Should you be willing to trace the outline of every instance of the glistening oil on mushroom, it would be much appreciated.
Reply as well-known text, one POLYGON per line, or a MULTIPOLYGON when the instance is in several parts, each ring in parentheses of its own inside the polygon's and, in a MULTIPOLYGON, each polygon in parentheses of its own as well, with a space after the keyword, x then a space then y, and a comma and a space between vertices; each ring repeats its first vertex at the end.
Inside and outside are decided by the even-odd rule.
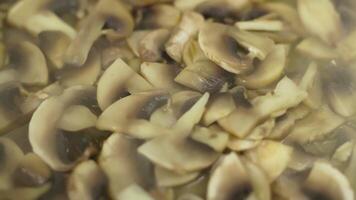
POLYGON ((311 200, 355 200, 356 190, 356 2, 352 0, 0 0, 0 200, 97 200, 311 200))

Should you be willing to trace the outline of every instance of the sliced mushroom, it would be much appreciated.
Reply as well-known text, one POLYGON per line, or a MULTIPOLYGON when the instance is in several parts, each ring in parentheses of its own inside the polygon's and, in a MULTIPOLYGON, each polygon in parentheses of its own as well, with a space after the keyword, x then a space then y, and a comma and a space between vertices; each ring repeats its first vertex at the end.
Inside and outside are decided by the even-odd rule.
POLYGON ((176 172, 165 169, 158 166, 156 166, 155 169, 155 176, 157 184, 160 187, 172 187, 182 185, 187 183, 190 182, 198 177, 200 173, 198 172, 190 172, 183 174, 176 173, 176 172))
POLYGON ((16 3, 9 11, 7 19, 10 24, 14 26, 19 28, 23 28, 27 30, 31 33, 37 36, 40 33, 44 31, 59 31, 65 34, 70 38, 74 38, 77 32, 69 25, 63 21, 52 11, 50 7, 53 2, 52 0, 41 0, 35 1, 29 0, 25 0, 16 3))
POLYGON ((177 62, 181 62, 182 58, 182 53, 185 46, 190 39, 197 34, 201 26, 204 22, 204 18, 200 14, 193 12, 188 11, 184 13, 179 24, 176 26, 171 35, 168 41, 166 42, 165 47, 167 54, 177 62))
POLYGON ((20 81, 25 84, 30 85, 45 85, 48 83, 49 75, 46 60, 43 54, 39 48, 35 45, 29 42, 25 41, 12 46, 9 50, 9 67, 14 68, 16 71, 20 81))
POLYGON ((293 150, 292 147, 270 140, 263 140, 257 147, 246 152, 248 158, 249 158, 260 166, 265 172, 270 182, 273 182, 278 176, 282 174, 287 167, 292 155, 293 150))
POLYGON ((203 2, 204 2, 208 0, 197 0, 193 1, 189 0, 175 0, 174 2, 174 6, 178 8, 183 11, 189 10, 193 10, 197 6, 203 2))
POLYGON ((244 76, 242 76, 238 78, 238 82, 250 89, 256 89, 265 87, 271 84, 279 79, 282 75, 286 64, 286 60, 287 54, 285 47, 281 45, 276 45, 267 56, 260 64, 255 71, 251 72, 251 74, 244 76))
POLYGON ((208 60, 203 60, 192 64, 184 68, 177 76, 174 80, 179 83, 193 89, 197 90, 201 92, 210 92, 212 93, 220 90, 223 85, 227 80, 228 74, 216 64, 208 60))
POLYGON ((274 45, 273 41, 265 37, 261 37, 255 34, 240 30, 235 27, 225 25, 216 23, 206 22, 202 27, 199 33, 199 44, 206 56, 224 69, 230 72, 238 74, 243 73, 251 69, 252 65, 252 60, 255 56, 263 60, 274 45))
POLYGON ((141 17, 140 21, 138 22, 137 27, 140 29, 150 29, 165 28, 169 29, 173 28, 177 23, 178 25, 181 15, 180 11, 176 8, 170 5, 166 4, 157 4, 146 8, 142 10, 141 17))
POLYGON ((355 192, 356 186, 356 178, 355 180, 356 175, 355 171, 356 167, 356 146, 354 146, 352 150, 351 157, 349 158, 349 162, 345 170, 344 171, 345 176, 347 177, 351 185, 355 192))
POLYGON ((306 195, 311 198, 319 198, 317 199, 325 198, 334 200, 339 199, 350 200, 354 199, 354 193, 347 178, 339 171, 329 164, 321 162, 316 162, 313 167, 308 177, 303 184, 302 188, 306 195))
POLYGON ((68 131, 78 131, 92 127, 95 127, 97 119, 97 116, 90 111, 86 106, 78 105, 73 105, 65 109, 62 115, 59 120, 58 124, 58 128, 68 131))
POLYGON ((254 128, 251 132, 245 139, 250 140, 261 140, 268 137, 271 133, 275 125, 275 120, 272 118, 267 120, 254 128))
POLYGON ((191 65, 196 62, 202 60, 206 60, 206 57, 204 53, 201 49, 198 42, 196 40, 192 39, 188 41, 184 47, 182 55, 182 58, 184 62, 185 66, 187 66, 191 65))
POLYGON ((100 0, 97 4, 94 10, 85 18, 83 23, 78 33, 73 40, 69 46, 64 56, 64 60, 66 64, 77 66, 82 66, 85 62, 87 60, 88 54, 93 44, 102 33, 102 28, 106 25, 109 29, 114 31, 115 37, 119 37, 117 38, 128 36, 132 32, 134 24, 132 17, 130 13, 121 2, 113 0, 100 0))
POLYGON ((0 162, 1 166, 0 171, 0 190, 9 189, 13 186, 12 175, 24 155, 22 151, 12 140, 5 138, 0 138, 0 162))
POLYGON ((69 199, 73 200, 78 199, 86 199, 91 200, 95 199, 100 198, 104 191, 104 187, 106 186, 106 176, 96 163, 92 160, 88 160, 81 163, 76 166, 70 176, 69 176, 67 188, 67 192, 69 199))
POLYGON ((120 194, 128 187, 132 184, 137 184, 143 187, 148 187, 152 180, 153 174, 153 170, 150 164, 144 157, 140 156, 137 152, 137 148, 139 144, 137 141, 128 138, 120 134, 117 133, 113 134, 104 142, 102 150, 98 161, 100 166, 106 175, 108 179, 108 184, 109 194, 111 198, 115 199, 119 199, 120 194))
POLYGON ((145 62, 141 64, 140 71, 143 77, 147 79, 156 89, 163 89, 173 93, 184 89, 184 87, 183 87, 175 82, 174 83, 174 79, 179 72, 179 68, 177 66, 168 64, 161 63, 145 62))
POLYGON ((260 144, 261 141, 257 140, 251 140, 239 139, 234 137, 230 137, 229 141, 228 142, 227 147, 232 150, 238 152, 244 151, 255 148, 256 147, 260 144))
POLYGON ((7 58, 7 54, 6 56, 7 52, 6 51, 5 46, 1 41, 0 43, 0 69, 2 69, 5 65, 6 60, 7 58))
POLYGON ((338 163, 343 163, 347 162, 352 154, 354 145, 354 142, 350 141, 348 141, 341 145, 337 148, 332 156, 331 160, 338 163))
POLYGON ((239 29, 249 31, 282 31, 283 29, 283 24, 281 21, 277 20, 267 20, 257 19, 259 20, 243 21, 239 21, 235 23, 235 27, 236 25, 239 29))
POLYGON ((218 200, 241 199, 252 199, 267 200, 271 199, 270 189, 269 187, 268 180, 264 172, 255 165, 247 161, 245 166, 243 163, 246 160, 242 161, 236 153, 230 153, 222 158, 213 171, 210 178, 207 190, 207 200, 218 200))
POLYGON ((354 44, 356 41, 356 31, 352 31, 344 38, 339 42, 337 46, 337 50, 341 57, 346 61, 350 61, 356 59, 355 48, 352 44, 354 44))
POLYGON ((39 187, 26 187, 14 188, 7 190, 0 190, 1 199, 2 198, 7 200, 20 199, 29 200, 38 199, 44 194, 51 188, 51 183, 50 185, 49 183, 39 187))
POLYGON ((321 60, 331 60, 339 57, 338 51, 334 49, 319 39, 317 38, 310 37, 301 41, 296 48, 301 53, 314 59, 321 60))
POLYGON ((193 131, 191 135, 191 138, 196 141, 204 144, 210 147, 216 151, 218 152, 222 152, 225 148, 227 145, 229 139, 229 135, 218 127, 213 125, 214 126, 212 126, 208 128, 196 126, 193 131))
POLYGON ((333 44, 337 42, 340 38, 342 33, 342 23, 340 17, 333 4, 331 0, 324 0, 319 2, 306 0, 298 0, 298 12, 301 20, 306 30, 311 34, 318 37, 325 42, 329 44, 333 44))
MULTIPOLYGON (((61 95, 48 98, 39 106, 32 116, 29 126, 29 139, 34 152, 42 158, 53 170, 64 171, 71 169, 77 162, 80 157, 74 158, 70 154, 69 146, 66 146, 66 139, 63 134, 58 128, 59 120, 62 116, 66 108, 70 107, 72 105, 80 105, 83 101, 87 101, 91 98, 95 97, 95 91, 93 87, 87 86, 73 86, 63 91, 61 95), (42 121, 46 121, 45 125, 42 121)), ((88 145, 84 145, 84 150, 87 146, 88 145)), ((77 150, 81 149, 76 146, 77 150)), ((83 154, 83 152, 79 152, 79 154, 83 154)))
POLYGON ((107 68, 99 80, 97 86, 97 96, 98 104, 102 110, 104 110, 119 98, 123 97, 127 92, 131 93, 135 93, 145 91, 152 89, 151 83, 149 83, 132 69, 121 59, 117 59, 109 68, 107 68))
POLYGON ((202 121, 204 125, 209 125, 224 117, 225 117, 232 112, 236 108, 235 103, 233 97, 230 93, 219 93, 215 95, 217 96, 213 96, 207 106, 207 108, 203 116, 203 117, 202 121))
POLYGON ((134 54, 139 57, 140 56, 139 47, 140 49, 142 39, 149 33, 152 31, 150 30, 135 30, 126 40, 128 45, 134 54))
POLYGON ((156 61, 162 60, 163 58, 164 45, 168 39, 171 32, 167 29, 157 29, 151 31, 142 37, 142 38, 139 42, 138 47, 138 51, 140 58, 141 58, 145 61, 155 62, 156 61))
POLYGON ((180 173, 185 173, 198 170, 203 169, 209 166, 217 159, 218 155, 214 150, 207 146, 193 140, 188 137, 193 128, 200 120, 209 97, 209 95, 205 94, 195 103, 193 107, 182 116, 171 129, 171 133, 157 137, 145 143, 137 149, 138 151, 149 159, 154 163, 164 168, 180 173))
POLYGON ((154 200, 152 196, 147 193, 143 188, 135 184, 129 186, 122 191, 117 198, 119 200, 138 200, 136 199, 145 200, 154 200))
POLYGON ((137 93, 121 99, 117 101, 110 106, 102 113, 98 119, 97 124, 97 128, 100 130, 106 130, 114 132, 125 133, 135 137, 142 138, 150 138, 155 137, 162 134, 166 134, 170 131, 165 128, 150 122, 148 120, 151 114, 158 108, 167 103, 168 99, 168 94, 164 92, 160 91, 152 91, 148 92, 137 93))
POLYGON ((203 200, 202 198, 196 195, 192 194, 188 194, 190 193, 179 196, 177 200, 203 200))

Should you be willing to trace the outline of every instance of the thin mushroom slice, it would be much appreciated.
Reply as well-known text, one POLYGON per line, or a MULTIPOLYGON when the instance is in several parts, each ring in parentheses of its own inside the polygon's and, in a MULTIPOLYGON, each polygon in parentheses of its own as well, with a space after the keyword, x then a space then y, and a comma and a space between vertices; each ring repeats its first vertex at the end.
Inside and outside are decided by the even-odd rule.
POLYGON ((172 28, 179 23, 179 22, 181 15, 180 11, 176 8, 170 5, 166 4, 156 4, 158 5, 154 5, 147 7, 140 12, 142 12, 138 22, 137 27, 140 29, 152 29, 163 28, 170 29, 172 28))
POLYGON ((60 171, 65 171, 70 169, 77 163, 80 158, 73 158, 66 153, 71 152, 69 146, 66 146, 66 142, 70 142, 67 139, 58 127, 60 119, 66 109, 72 105, 79 105, 83 103, 83 101, 87 101, 95 96, 95 91, 93 87, 87 86, 73 86, 63 91, 63 93, 58 96, 54 96, 47 99, 39 106, 32 116, 29 126, 29 139, 34 152, 38 155, 53 169, 60 171), (46 121, 45 125, 42 121, 46 121))
POLYGON ((102 195, 104 191, 104 187, 106 186, 106 177, 104 173, 96 163, 92 160, 88 160, 81 163, 76 166, 73 171, 70 175, 68 180, 67 189, 67 193, 70 200, 80 199, 84 199, 93 200, 98 198, 102 195))
POLYGON ((155 169, 155 176, 157 184, 160 187, 172 187, 182 185, 187 183, 190 182, 198 177, 200 173, 198 172, 190 172, 182 174, 174 172, 158 166, 156 166, 155 169))
POLYGON ((150 30, 136 30, 138 31, 134 31, 126 40, 128 45, 134 54, 139 57, 140 55, 139 49, 140 47, 140 43, 145 36, 152 31, 150 30))
POLYGON ((273 182, 278 176, 282 174, 287 167, 290 160, 291 160, 291 156, 293 151, 292 147, 274 141, 268 140, 263 140, 257 147, 246 152, 247 157, 261 167, 265 172, 270 182, 273 182))
POLYGON ((48 83, 49 75, 46 60, 42 52, 35 44, 25 41, 9 48, 9 66, 15 69, 19 78, 21 82, 27 85, 45 85, 48 83))
POLYGON ((225 117, 233 111, 236 107, 232 94, 225 92, 227 93, 219 93, 214 96, 212 96, 210 102, 208 102, 208 104, 202 120, 203 124, 207 126, 215 122, 220 119, 225 117))
POLYGON ((183 173, 200 170, 209 166, 217 159, 218 155, 215 151, 208 146, 195 141, 188 137, 193 128, 200 120, 209 96, 208 94, 205 94, 196 102, 194 106, 181 117, 171 129, 171 133, 157 137, 145 143, 138 148, 139 153, 145 156, 155 164, 178 173, 183 173))
POLYGON ((99 80, 97 85, 97 98, 99 107, 104 110, 119 98, 123 97, 127 92, 132 93, 130 94, 145 91, 152 89, 152 85, 146 81, 143 77, 138 74, 129 66, 121 59, 117 59, 116 61, 107 68, 99 80))
POLYGON ((141 187, 135 184, 129 186, 122 191, 117 198, 119 200, 154 200, 154 198, 141 187))
POLYGON ((182 58, 184 62, 185 66, 187 66, 191 65, 196 62, 201 60, 205 60, 207 59, 204 53, 201 49, 198 42, 196 40, 192 39, 188 41, 184 47, 182 54, 182 58))
POLYGON ((157 29, 151 31, 142 37, 141 41, 140 39, 137 49, 138 48, 139 57, 143 60, 152 62, 159 61, 163 59, 164 51, 164 45, 168 39, 171 32, 167 29, 157 29))
POLYGON ((283 29, 283 22, 282 22, 278 20, 265 20, 260 19, 256 20, 244 21, 239 21, 235 23, 235 27, 236 25, 239 29, 249 31, 282 31, 283 29))
POLYGON ((168 100, 169 96, 166 92, 158 91, 150 91, 148 92, 137 93, 121 99, 117 101, 110 106, 99 116, 96 127, 100 130, 108 130, 108 131, 124 133, 141 139, 148 138, 152 138, 163 134, 167 134, 169 130, 156 124, 150 122, 149 119, 151 114, 158 108, 166 104, 168 100))
POLYGON ((228 142, 227 145, 228 148, 233 151, 237 152, 241 152, 252 149, 258 146, 261 142, 262 141, 256 140, 250 140, 240 139, 233 137, 231 137, 228 142))
POLYGON ((347 166, 344 171, 345 176, 347 177, 354 191, 355 191, 356 187, 356 175, 355 171, 356 167, 356 147, 354 144, 352 151, 350 159, 349 157, 349 161, 347 165, 347 166))
POLYGON ((65 110, 58 122, 58 128, 68 131, 78 131, 92 127, 95 127, 97 119, 97 116, 90 111, 86 106, 78 105, 74 105, 65 109, 65 110))
POLYGON ((193 38, 198 32, 200 28, 204 22, 204 18, 200 14, 193 12, 188 11, 183 14, 183 15, 179 24, 176 26, 167 42, 166 41, 165 47, 167 54, 173 59, 177 62, 181 62, 182 58, 182 54, 185 46, 191 38, 193 38))
POLYGON ((20 1, 15 4, 9 11, 7 19, 10 24, 14 26, 19 28, 23 28, 27 30, 31 33, 37 36, 40 33, 44 31, 59 31, 65 34, 71 38, 75 38, 76 32, 71 26, 67 24, 60 18, 51 10, 50 6, 53 1, 51 0, 39 0, 35 1, 29 0, 23 0, 25 1, 20 1))
POLYGON ((188 194, 190 193, 179 196, 177 200, 202 200, 204 199, 196 195, 192 194, 188 194))
POLYGON ((191 135, 191 138, 196 141, 205 144, 213 149, 218 152, 222 152, 225 148, 227 145, 229 139, 229 135, 218 127, 219 126, 212 126, 207 128, 205 127, 196 126, 193 131, 191 135))
POLYGON ((93 44, 98 38, 102 33, 102 29, 105 24, 113 31, 114 36, 119 38, 127 36, 133 31, 134 22, 130 12, 126 9, 122 2, 113 0, 100 0, 97 4, 93 11, 85 18, 83 23, 78 33, 73 40, 69 46, 64 56, 65 63, 70 65, 77 66, 82 66, 85 62, 87 60, 88 54, 93 44))
POLYGON ((161 89, 169 91, 169 92, 174 93, 180 91, 184 89, 185 88, 175 82, 174 83, 174 79, 179 72, 180 70, 177 66, 170 64, 159 63, 149 62, 145 62, 141 64, 140 71, 143 77, 147 79, 147 81, 151 83, 156 89, 161 89))
POLYGON ((120 196, 121 192, 123 191, 132 184, 137 184, 145 188, 148 187, 152 180, 153 174, 153 169, 149 162, 143 157, 137 153, 137 148, 139 144, 137 141, 128 138, 118 133, 114 133, 104 142, 102 150, 99 157, 98 162, 100 166, 106 175, 108 179, 108 186, 109 194, 111 198, 116 199, 120 196))
POLYGON ((329 164, 320 161, 315 163, 308 177, 303 184, 302 189, 308 197, 325 198, 334 200, 341 199, 346 200, 350 200, 354 199, 354 193, 347 178, 339 171, 329 164))
POLYGON ((48 183, 44 185, 39 187, 24 187, 14 188, 7 190, 0 190, 1 199, 2 198, 8 200, 8 199, 11 200, 19 199, 28 200, 38 199, 44 194, 51 189, 51 185, 52 184, 48 183))
POLYGON ((298 0, 298 12, 301 20, 306 30, 311 34, 318 37, 325 42, 329 44, 333 44, 337 42, 340 38, 342 34, 342 23, 339 14, 336 10, 331 0, 314 1, 304 0, 298 0))
POLYGON ((351 44, 354 44, 356 41, 356 31, 352 31, 344 38, 338 43, 337 47, 337 51, 342 58, 344 60, 347 62, 354 60, 356 58, 355 47, 351 44))
POLYGON ((303 40, 297 45, 296 49, 303 54, 311 58, 319 60, 330 60, 335 59, 339 57, 339 55, 338 51, 334 49, 327 44, 324 43, 324 42, 317 38, 311 37, 310 37, 303 40))
POLYGON ((285 47, 281 45, 276 45, 267 56, 260 64, 255 71, 251 72, 251 74, 239 77, 238 78, 238 82, 250 89, 256 89, 265 87, 271 84, 279 79, 282 75, 283 74, 286 63, 287 53, 285 47))
POLYGON ((12 140, 5 138, 0 138, 0 158, 1 156, 0 163, 1 167, 0 172, 0 190, 9 189, 13 186, 12 175, 24 155, 22 151, 12 140))

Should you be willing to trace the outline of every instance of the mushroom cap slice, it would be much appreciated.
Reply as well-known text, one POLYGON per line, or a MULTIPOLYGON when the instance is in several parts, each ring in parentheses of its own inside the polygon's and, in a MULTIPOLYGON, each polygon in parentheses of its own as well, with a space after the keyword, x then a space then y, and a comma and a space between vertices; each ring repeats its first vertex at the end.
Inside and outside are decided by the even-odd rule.
POLYGON ((128 92, 132 94, 133 93, 141 92, 146 91, 152 89, 152 85, 143 78, 132 69, 121 59, 117 59, 113 64, 111 64, 109 68, 107 68, 101 77, 98 82, 97 91, 97 98, 99 106, 103 111, 114 102, 128 92))
POLYGON ((335 59, 339 57, 339 55, 338 51, 334 49, 327 44, 324 43, 324 42, 317 38, 311 37, 310 37, 303 40, 297 45, 296 49, 303 54, 317 60, 330 60, 335 59))
POLYGON ((121 134, 114 133, 104 142, 103 147, 98 160, 100 166, 106 175, 108 179, 108 184, 109 194, 113 199, 117 199, 122 191, 126 188, 132 184, 137 184, 143 187, 147 187, 151 183, 153 175, 153 169, 149 162, 143 157, 137 153, 137 148, 139 144, 137 141, 128 138, 121 134))
POLYGON ((172 187, 182 185, 187 183, 190 182, 198 177, 200 173, 195 171, 182 174, 174 172, 158 166, 156 166, 155 169, 155 176, 157 184, 160 187, 172 187))
POLYGON ((92 160, 88 160, 81 163, 76 166, 73 171, 70 175, 68 180, 67 191, 69 199, 73 200, 78 199, 96 199, 100 197, 104 190, 104 186, 106 186, 106 177, 104 173, 96 163, 92 160))
POLYGON ((152 31, 150 30, 136 30, 138 31, 134 31, 126 40, 128 45, 134 54, 139 57, 140 55, 139 49, 141 44, 140 43, 145 36, 152 31))
POLYGON ((36 45, 26 41, 24 41, 10 48, 9 53, 9 65, 14 68, 17 72, 19 79, 22 83, 29 85, 45 85, 48 83, 49 75, 46 60, 42 52, 36 45))
POLYGON ((186 67, 198 61, 207 59, 205 55, 201 49, 198 42, 196 40, 192 39, 190 39, 186 44, 184 47, 182 54, 182 58, 186 67))
POLYGON ((233 111, 236 107, 233 97, 230 93, 219 93, 214 96, 213 95, 211 99, 207 106, 207 108, 203 116, 203 117, 202 121, 204 125, 209 125, 224 117, 225 117, 233 111))
POLYGON ((45 100, 37 109, 34 113, 31 119, 29 126, 29 139, 34 152, 38 155, 53 169, 60 171, 65 171, 71 168, 75 165, 77 161, 63 160, 59 154, 59 148, 67 148, 60 144, 62 146, 58 146, 58 143, 64 142, 60 139, 62 139, 61 132, 58 128, 59 121, 63 114, 66 108, 72 105, 76 105, 81 104, 82 100, 87 100, 95 96, 95 91, 93 87, 87 86, 73 86, 63 91, 62 95, 51 97, 45 100), (47 123, 43 124, 44 120, 47 123))
POLYGON ((68 131, 77 131, 92 127, 95 127, 97 119, 97 116, 90 111, 86 106, 78 105, 74 105, 65 109, 65 110, 58 122, 58 128, 68 131))
POLYGON ((153 62, 162 60, 163 58, 164 45, 168 39, 171 32, 167 29, 157 29, 151 31, 142 37, 142 38, 139 42, 138 46, 138 50, 139 56, 142 60, 147 61, 153 62))
POLYGON ((129 186, 122 191, 117 198, 119 200, 154 200, 154 198, 143 189, 143 188, 136 184, 133 184, 129 186))
POLYGON ((205 127, 196 126, 193 131, 191 135, 191 138, 196 141, 206 145, 218 152, 222 152, 225 148, 227 145, 229 139, 229 135, 218 127, 219 126, 212 126, 207 128, 205 127))
POLYGON ((196 10, 201 13, 207 18, 212 18, 218 21, 222 21, 227 18, 234 19, 238 18, 243 11, 243 10, 248 8, 250 6, 251 2, 247 0, 208 0, 202 2, 196 6, 195 10, 196 10))
POLYGON ((319 161, 315 163, 308 177, 304 182, 302 188, 306 195, 311 197, 332 199, 334 200, 341 199, 346 200, 350 200, 354 199, 354 193, 347 178, 343 174, 328 163, 324 163, 319 161))
POLYGON ((178 9, 171 5, 167 4, 158 4, 150 6, 142 10, 141 17, 139 18, 140 20, 136 26, 140 29, 158 29, 163 28, 170 29, 174 27, 179 22, 181 15, 180 11, 178 9))
POLYGON ((128 96, 117 101, 108 107, 99 117, 97 123, 97 128, 101 130, 107 130, 115 132, 125 133, 139 138, 150 138, 155 137, 162 134, 166 134, 169 130, 153 123, 150 123, 148 120, 151 114, 158 108, 167 103, 168 99, 168 94, 164 92, 160 91, 151 91, 147 92, 138 93, 128 96))

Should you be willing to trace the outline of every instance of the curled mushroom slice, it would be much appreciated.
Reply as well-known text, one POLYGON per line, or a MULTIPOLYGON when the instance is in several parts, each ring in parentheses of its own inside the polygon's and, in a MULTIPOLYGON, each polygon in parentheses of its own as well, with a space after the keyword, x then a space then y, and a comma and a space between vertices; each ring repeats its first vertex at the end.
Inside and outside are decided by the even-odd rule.
POLYGON ((73 40, 69 46, 64 56, 65 63, 71 65, 78 66, 82 66, 85 62, 87 60, 88 54, 93 44, 97 39, 101 35, 102 29, 105 25, 114 31, 116 37, 123 37, 128 35, 132 32, 134 24, 132 17, 130 13, 120 1, 110 0, 100 0, 97 4, 93 11, 85 18, 83 23, 78 33, 73 40))
POLYGON ((188 87, 196 90, 202 92, 208 92, 212 93, 220 90, 224 83, 227 81, 228 73, 214 63, 208 60, 203 60, 192 64, 186 67, 178 74, 174 80, 179 83, 188 87))
POLYGON ((353 146, 352 152, 350 158, 349 157, 349 162, 345 170, 344 169, 344 173, 348 179, 354 190, 355 192, 356 186, 356 181, 355 177, 356 177, 355 171, 356 167, 356 146, 353 146))
POLYGON ((119 200, 138 200, 136 199, 145 200, 154 200, 152 196, 146 192, 143 188, 135 184, 129 186, 122 191, 117 198, 119 200))
POLYGON ((283 24, 281 21, 277 20, 252 20, 250 21, 239 21, 235 23, 235 26, 242 30, 253 31, 282 31, 283 29, 283 24))
POLYGON ((180 70, 177 66, 169 64, 159 63, 147 62, 145 62, 141 64, 140 71, 143 77, 147 79, 147 81, 151 83, 156 89, 164 89, 170 92, 174 93, 178 91, 183 90, 184 87, 183 87, 175 82, 174 83, 174 79, 179 72, 180 70))
POLYGON ((1 166, 2 166, 0 170, 0 190, 7 189, 11 188, 13 186, 12 175, 24 155, 22 151, 12 140, 5 138, 0 138, 0 158, 1 156, 0 162, 1 166))
POLYGON ((339 55, 338 51, 326 44, 324 42, 317 38, 310 37, 301 41, 296 48, 301 53, 314 59, 321 60, 331 60, 339 57, 339 55))
POLYGON ((104 186, 106 186, 106 178, 104 173, 94 161, 90 160, 81 163, 76 166, 73 171, 70 175, 68 180, 67 191, 68 196, 70 200, 81 199, 86 199, 90 200, 99 198, 104 191, 104 186))
POLYGON ((197 0, 193 1, 187 0, 175 0, 174 2, 174 6, 183 11, 189 10, 193 10, 197 6, 203 2, 204 2, 208 0, 197 0))
POLYGON ((168 99, 168 94, 164 92, 160 91, 151 91, 147 92, 137 93, 121 99, 117 101, 111 105, 102 113, 98 119, 97 124, 97 128, 100 130, 109 130, 113 132, 117 132, 124 133, 140 138, 150 138, 155 137, 162 134, 166 134, 169 130, 148 121, 151 114, 158 108, 167 103, 168 99))
POLYGON ((261 141, 257 140, 251 140, 239 139, 234 137, 230 137, 230 138, 227 144, 227 147, 232 150, 236 152, 246 151, 247 150, 252 149, 256 147, 260 144, 261 141))
POLYGON ((271 199, 270 189, 267 178, 264 173, 264 172, 255 165, 247 161, 242 161, 238 155, 234 153, 230 153, 222 158, 213 171, 210 178, 207 190, 207 200, 218 200, 241 199, 252 199, 267 200, 271 199), (246 163, 245 165, 242 163, 246 163))
POLYGON ((110 67, 106 69, 98 82, 97 91, 97 98, 99 107, 104 110, 119 98, 123 97, 127 92, 131 93, 135 93, 144 91, 152 89, 151 83, 149 83, 132 69, 121 59, 117 59, 110 67))
POLYGON ((342 23, 340 17, 333 4, 331 0, 323 0, 319 2, 317 1, 302 0, 298 0, 298 12, 301 20, 306 30, 311 34, 318 37, 325 42, 329 44, 332 44, 336 42, 340 39, 342 32, 342 23))
POLYGON ((85 86, 75 86, 64 90, 62 94, 58 96, 54 96, 47 99, 39 106, 32 116, 29 126, 29 139, 34 152, 38 155, 53 169, 60 171, 65 171, 73 167, 76 163, 78 158, 73 158, 67 154, 70 148, 64 143, 68 142, 64 135, 58 128, 59 122, 65 110, 72 105, 80 105, 83 101, 87 101, 95 96, 95 91, 93 87, 85 86), (66 152, 61 152, 64 148, 66 152), (42 121, 46 121, 45 125, 42 121))
POLYGON ((201 49, 198 42, 196 40, 192 39, 187 42, 187 43, 184 47, 182 55, 182 58, 184 62, 185 66, 187 66, 191 65, 196 62, 202 60, 206 60, 206 56, 205 55, 201 49))
POLYGON ((185 46, 190 39, 198 33, 200 27, 204 22, 204 18, 200 14, 193 12, 189 12, 189 11, 184 13, 179 24, 176 26, 167 42, 166 41, 165 47, 167 54, 177 62, 181 62, 182 58, 182 53, 185 46))
POLYGON ((138 45, 138 52, 140 57, 145 61, 149 61, 153 62, 158 61, 163 59, 164 43, 168 40, 170 33, 171 32, 167 29, 159 29, 151 31, 150 32, 143 36, 138 45))
POLYGON ((27 30, 32 34, 37 35, 43 31, 59 31, 65 34, 70 38, 74 38, 77 32, 70 26, 60 19, 50 8, 50 7, 53 2, 52 0, 39 0, 35 1, 29 0, 25 0, 16 3, 9 11, 7 19, 10 24, 15 26, 19 28, 23 28, 27 30))
POLYGON ((329 164, 321 162, 316 162, 313 167, 308 177, 303 184, 302 189, 308 197, 315 198, 339 199, 350 200, 354 199, 354 193, 346 177, 339 171, 329 164))
POLYGON ((230 93, 219 93, 214 96, 212 96, 210 101, 207 106, 205 113, 204 113, 202 121, 204 125, 209 125, 224 117, 225 117, 233 111, 236 107, 233 97, 230 93))
POLYGON ((111 198, 116 199, 119 197, 121 192, 126 188, 132 184, 137 184, 143 187, 148 187, 151 183, 153 174, 151 165, 144 157, 140 156, 137 152, 137 146, 140 144, 136 141, 128 138, 120 134, 116 133, 113 134, 104 142, 103 147, 98 160, 100 166, 106 175, 108 179, 108 184, 109 194, 111 198))
POLYGON ((286 64, 286 60, 287 54, 285 47, 281 45, 276 45, 267 56, 260 64, 255 71, 251 72, 251 74, 249 75, 239 77, 239 83, 240 83, 250 89, 256 89, 268 86, 277 80, 282 76, 286 64))
POLYGON ((25 84, 30 85, 45 85, 48 83, 49 75, 46 60, 41 50, 35 45, 29 42, 25 41, 13 46, 9 50, 9 66, 15 69, 20 81, 25 84))
POLYGON ((140 56, 139 47, 140 49, 140 44, 142 40, 147 34, 151 32, 151 30, 135 30, 126 40, 128 45, 134 54, 139 57, 140 56))
POLYGON ((68 131, 77 131, 85 129, 92 127, 95 127, 97 118, 96 115, 91 112, 86 106, 78 105, 74 105, 65 109, 65 110, 58 122, 58 128, 68 131))
POLYGON ((145 143, 137 149, 140 153, 156 164, 162 167, 179 173, 183 173, 200 170, 209 166, 217 159, 218 155, 215 151, 208 146, 195 141, 188 137, 195 124, 199 122, 204 111, 204 108, 207 102, 209 95, 205 93, 194 105, 194 106, 181 117, 172 128, 171 133, 157 137, 145 143))
POLYGON ((202 27, 199 33, 199 43, 201 48, 205 54, 209 59, 213 61, 224 69, 230 72, 238 74, 245 72, 251 69, 252 65, 252 58, 257 57, 260 59, 264 59, 268 53, 274 46, 274 42, 266 37, 261 37, 255 34, 240 30, 235 27, 231 27, 226 25, 216 23, 206 22, 202 27))
POLYGON ((140 21, 138 22, 137 27, 140 29, 148 29, 165 28, 170 29, 174 27, 179 21, 181 15, 179 10, 176 8, 170 5, 166 4, 157 4, 143 9, 140 17, 140 21))
POLYGON ((219 126, 212 126, 208 128, 196 126, 193 131, 191 137, 192 139, 196 141, 204 144, 210 147, 216 151, 218 152, 222 152, 225 148, 227 145, 229 139, 229 135, 218 127, 219 126))
POLYGON ((352 44, 356 42, 356 31, 352 31, 344 38, 338 43, 337 50, 341 57, 346 61, 350 61, 356 59, 355 48, 352 44))
POLYGON ((182 174, 176 173, 176 172, 165 169, 158 166, 156 166, 155 169, 155 176, 157 184, 160 187, 170 187, 182 185, 192 181, 193 180, 198 177, 200 173, 198 172, 190 172, 182 174))
POLYGON ((247 157, 259 165, 266 173, 270 182, 273 182, 278 176, 282 174, 287 167, 292 155, 293 148, 275 141, 268 140, 264 140, 255 148, 247 151, 247 157))

